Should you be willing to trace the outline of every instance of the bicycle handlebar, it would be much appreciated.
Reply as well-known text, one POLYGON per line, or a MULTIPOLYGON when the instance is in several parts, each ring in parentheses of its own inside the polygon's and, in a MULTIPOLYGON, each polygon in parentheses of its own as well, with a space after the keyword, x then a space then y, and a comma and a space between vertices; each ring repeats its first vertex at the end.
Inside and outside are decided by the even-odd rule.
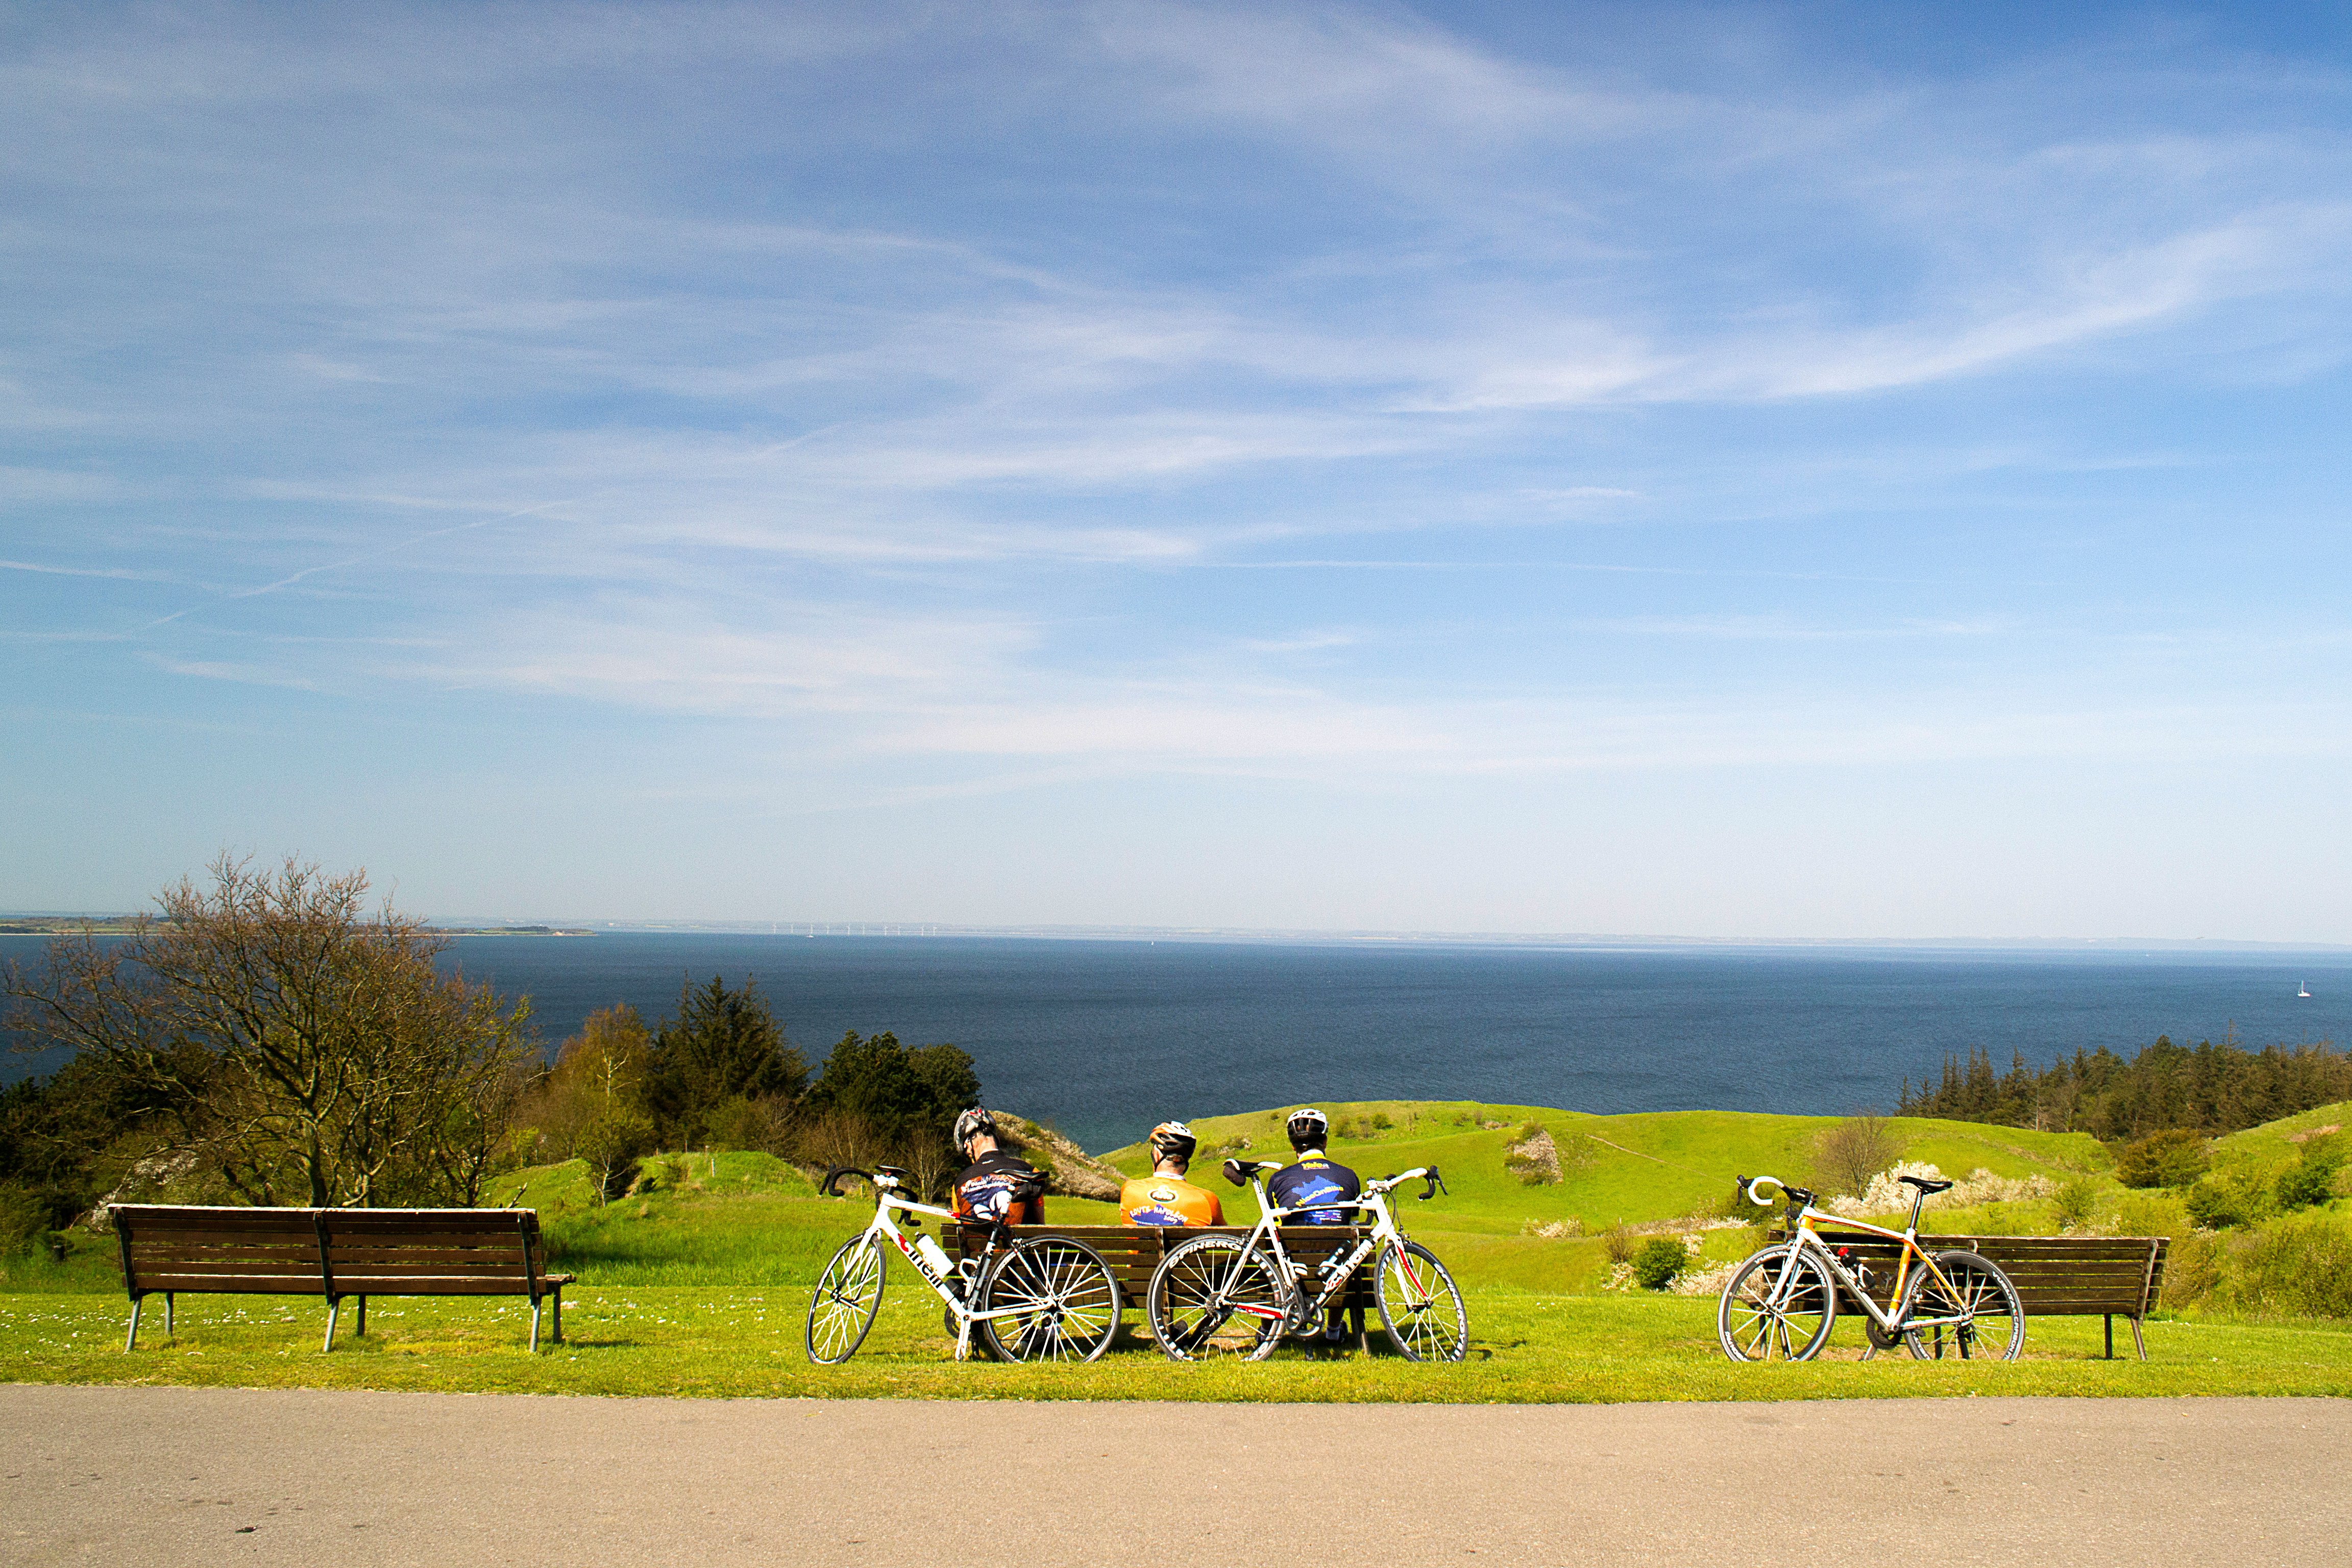
POLYGON ((872 1173, 856 1168, 837 1166, 829 1168, 820 1188, 821 1196, 844 1196, 837 1189, 837 1183, 843 1176, 854 1176, 866 1180, 870 1184, 875 1179, 872 1173))
POLYGON ((1398 1186, 1415 1179, 1422 1179, 1425 1182, 1424 1191, 1418 1195, 1418 1201, 1428 1201, 1440 1191, 1451 1191, 1445 1187, 1438 1168, 1433 1165, 1413 1169, 1365 1184, 1365 1191, 1386 1194, 1398 1186))
POLYGON ((1780 1179, 1770 1175, 1760 1175, 1754 1178, 1736 1175, 1735 1182, 1750 1203, 1760 1207, 1770 1207, 1773 1200, 1759 1194, 1759 1189, 1767 1185, 1777 1187, 1785 1193, 1787 1188, 1780 1179))

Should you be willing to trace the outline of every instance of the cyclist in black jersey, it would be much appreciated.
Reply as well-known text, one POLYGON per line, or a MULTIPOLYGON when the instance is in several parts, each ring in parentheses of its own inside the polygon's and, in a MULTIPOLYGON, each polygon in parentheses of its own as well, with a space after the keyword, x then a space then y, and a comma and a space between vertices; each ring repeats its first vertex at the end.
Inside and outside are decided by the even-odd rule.
POLYGON ((1304 1208, 1306 1212, 1290 1215, 1291 1224, 1339 1225, 1354 1223, 1359 1211, 1346 1206, 1315 1207, 1318 1201, 1332 1201, 1335 1205, 1360 1197, 1362 1186, 1356 1172, 1331 1160, 1326 1152, 1328 1137, 1328 1121, 1319 1110, 1309 1108, 1294 1112, 1287 1121, 1288 1136, 1297 1157, 1295 1163, 1274 1174, 1267 1182, 1268 1198, 1283 1208, 1304 1208))
POLYGON ((953 1208, 961 1217, 1023 1225, 1044 1224, 1042 1195, 1045 1179, 1034 1167, 999 1146, 994 1122, 983 1109, 974 1108, 961 1113, 954 1127, 954 1141, 960 1152, 971 1163, 955 1179, 953 1208))

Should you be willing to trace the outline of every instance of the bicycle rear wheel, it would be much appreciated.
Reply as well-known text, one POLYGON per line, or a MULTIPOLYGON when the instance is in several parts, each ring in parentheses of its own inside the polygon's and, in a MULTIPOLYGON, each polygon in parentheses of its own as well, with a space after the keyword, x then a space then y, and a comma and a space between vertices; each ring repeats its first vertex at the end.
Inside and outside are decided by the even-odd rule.
POLYGON ((1457 1362, 1464 1359, 1467 1346, 1466 1315, 1461 1294, 1443 1264, 1425 1247, 1415 1242, 1383 1247, 1377 1268, 1374 1289, 1378 1308, 1389 1337, 1402 1354, 1416 1362, 1457 1362))
POLYGON ((984 1317, 978 1326, 991 1353, 1006 1362, 1091 1361, 1102 1354, 1115 1336, 1123 1308, 1118 1285, 1107 1262, 1089 1247, 1067 1237, 1043 1236, 1025 1238, 1003 1254, 983 1278, 980 1289, 980 1310, 1011 1315, 984 1317))
POLYGON ((1187 1241, 1171 1249, 1156 1268, 1146 1290, 1146 1318, 1150 1331, 1165 1354, 1178 1361, 1262 1360, 1277 1346, 1292 1311, 1292 1292, 1273 1258, 1263 1250, 1246 1250, 1237 1237, 1212 1236, 1187 1241))
POLYGON ((1907 1285, 1898 1321, 1906 1348, 1916 1359, 1941 1359, 1948 1338, 1960 1359, 1992 1358, 2015 1361, 2022 1350, 2026 1321, 2018 1292, 2003 1271, 1978 1253, 1955 1251, 1933 1255, 1949 1288, 1923 1267, 1907 1285), (1918 1318, 1938 1320, 1924 1329, 1909 1326, 1918 1318))
POLYGON ((822 1364, 838 1364, 848 1360, 861 1345, 877 1314, 885 1277, 885 1261, 878 1247, 868 1235, 860 1234, 839 1248, 825 1267, 814 1291, 804 1331, 804 1344, 810 1361, 822 1364))
POLYGON ((1718 1338, 1726 1355, 1738 1363, 1810 1360, 1825 1344, 1836 1317, 1836 1290, 1824 1268, 1817 1258, 1785 1243, 1761 1249, 1743 1263, 1726 1285, 1718 1305, 1718 1338))

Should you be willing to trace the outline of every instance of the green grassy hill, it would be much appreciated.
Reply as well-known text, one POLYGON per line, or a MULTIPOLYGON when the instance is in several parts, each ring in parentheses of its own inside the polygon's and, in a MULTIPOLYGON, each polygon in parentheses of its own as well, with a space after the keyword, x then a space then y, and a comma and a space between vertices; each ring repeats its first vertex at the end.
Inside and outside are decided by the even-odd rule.
MULTIPOLYGON (((1459 1232, 1517 1235, 1528 1224, 1575 1219, 1586 1232, 1724 1211, 1735 1175, 1777 1174, 1798 1184, 1813 1180, 1813 1144, 1842 1119, 1698 1110, 1597 1116, 1541 1107, 1398 1100, 1325 1105, 1338 1130, 1331 1154, 1368 1177, 1435 1162, 1452 1192, 1425 1207, 1412 1204, 1408 1224, 1459 1232), (1529 1186, 1505 1168, 1505 1152, 1529 1121, 1551 1134, 1562 1175, 1559 1184, 1529 1186)), ((1904 1159, 1934 1163, 1951 1176, 1983 1168, 2006 1177, 2103 1172, 2111 1163, 2105 1149, 2085 1133, 2053 1134, 1958 1121, 1902 1118, 1890 1121, 1904 1159)), ((1223 1194, 1232 1194, 1213 1169, 1226 1152, 1287 1160, 1282 1110, 1192 1122, 1202 1142, 1194 1175, 1223 1194)), ((1129 1145, 1102 1157, 1130 1174, 1148 1168, 1142 1146, 1129 1145)), ((1227 1215, 1241 1224, 1255 1217, 1255 1203, 1244 1194, 1226 1196, 1227 1215)))

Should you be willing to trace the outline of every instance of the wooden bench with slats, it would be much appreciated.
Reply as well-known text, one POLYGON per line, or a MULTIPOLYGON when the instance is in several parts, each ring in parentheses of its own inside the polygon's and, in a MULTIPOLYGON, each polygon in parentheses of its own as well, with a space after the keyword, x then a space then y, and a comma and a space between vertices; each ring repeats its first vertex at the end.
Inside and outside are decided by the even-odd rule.
MULTIPOLYGON (((1151 1275, 1166 1254, 1186 1241, 1203 1236, 1227 1236, 1242 1240, 1252 1233, 1248 1226, 1060 1226, 1050 1224, 1007 1227, 1014 1239, 1034 1235, 1061 1236, 1085 1243, 1099 1254, 1118 1279, 1124 1303, 1141 1309, 1151 1275)), ((1293 1262, 1314 1268, 1336 1252, 1350 1250, 1367 1232, 1360 1226, 1280 1226, 1281 1243, 1293 1262)), ((1368 1268, 1360 1268, 1339 1300, 1339 1309, 1348 1314, 1349 1332, 1360 1339, 1364 1335, 1366 1312, 1376 1308, 1368 1268)), ((978 1255, 986 1247, 986 1227, 958 1226, 954 1254, 958 1258, 978 1255)))
POLYGON ((552 1307, 551 1342, 562 1342, 561 1290, 574 1276, 547 1273, 536 1212, 526 1209, 329 1209, 184 1205, 114 1205, 109 1210, 119 1239, 124 1281, 132 1307, 125 1350, 133 1350, 145 1296, 164 1296, 167 1333, 173 1329, 174 1297, 182 1293, 320 1295, 330 1308, 322 1350, 331 1351, 341 1301, 357 1300, 355 1332, 363 1335, 369 1296, 523 1295, 531 1304, 530 1350, 539 1348, 542 1304, 552 1307))
MULTIPOLYGON (((1922 1234, 1917 1240, 1930 1253, 1960 1248, 1976 1251, 2002 1269, 2017 1288, 2025 1316, 2103 1315, 2106 1358, 2114 1358, 2113 1320, 2118 1315, 2128 1319, 2140 1360, 2147 1359, 2141 1322, 2160 1294, 2168 1237, 1950 1236, 1922 1234)), ((1826 1245, 1870 1268, 1872 1293, 1883 1308, 1889 1304, 1881 1289, 1892 1289, 1900 1245, 1866 1233, 1823 1229, 1818 1233, 1826 1245)), ((1842 1289, 1842 1307, 1861 1310, 1842 1289)))

